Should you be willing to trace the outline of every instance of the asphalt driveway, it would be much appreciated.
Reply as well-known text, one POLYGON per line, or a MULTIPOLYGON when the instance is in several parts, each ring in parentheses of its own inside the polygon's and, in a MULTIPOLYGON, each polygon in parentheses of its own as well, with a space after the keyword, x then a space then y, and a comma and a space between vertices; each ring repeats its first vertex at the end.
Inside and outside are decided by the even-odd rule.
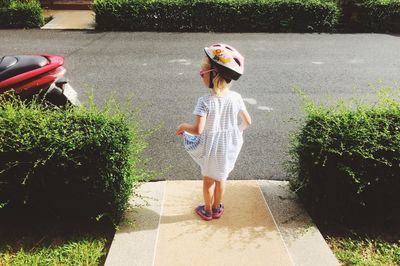
POLYGON ((162 172, 159 179, 201 179, 199 169, 183 149, 180 139, 174 135, 176 124, 193 120, 192 112, 197 98, 208 91, 202 87, 198 72, 203 53, 203 47, 216 42, 226 42, 237 48, 245 57, 245 75, 231 88, 241 93, 253 118, 253 125, 245 134, 245 143, 230 179, 288 179, 281 165, 287 157, 289 132, 297 127, 293 118, 300 119, 304 116, 299 98, 293 93, 293 87, 299 87, 314 100, 324 103, 336 98, 365 97, 371 100, 375 91, 368 86, 381 81, 395 87, 400 75, 400 36, 381 34, 265 34, 261 33, 239 34, 191 33, 105 32, 22 30, 0 30, 0 55, 47 53, 59 54, 65 57, 65 64, 71 84, 85 100, 84 93, 92 89, 98 103, 111 96, 123 103, 132 97, 128 105, 132 110, 139 106, 141 123, 144 129, 159 128, 149 140, 149 147, 145 154, 150 157, 149 168, 162 172))

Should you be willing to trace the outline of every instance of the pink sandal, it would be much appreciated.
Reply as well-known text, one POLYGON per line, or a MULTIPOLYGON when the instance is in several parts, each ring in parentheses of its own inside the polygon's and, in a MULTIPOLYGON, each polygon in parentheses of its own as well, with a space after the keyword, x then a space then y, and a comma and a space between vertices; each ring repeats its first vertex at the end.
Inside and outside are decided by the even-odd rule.
POLYGON ((212 217, 213 219, 217 219, 221 217, 224 212, 224 206, 221 202, 220 207, 216 208, 212 208, 212 217))
POLYGON ((205 206, 203 205, 199 205, 195 210, 195 211, 203 220, 208 221, 212 220, 213 219, 213 215, 212 215, 211 211, 207 211, 205 210, 205 206))

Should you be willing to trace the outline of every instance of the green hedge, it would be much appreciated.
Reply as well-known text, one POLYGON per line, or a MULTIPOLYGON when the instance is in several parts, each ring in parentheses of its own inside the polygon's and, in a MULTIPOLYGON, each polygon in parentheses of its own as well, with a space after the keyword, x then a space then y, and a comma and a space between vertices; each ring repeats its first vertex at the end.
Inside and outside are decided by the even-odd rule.
POLYGON ((281 32, 332 31, 338 21, 339 11, 335 1, 323 0, 150 0, 95 0, 94 5, 94 10, 96 14, 97 29, 109 30, 116 29, 121 30, 150 31, 210 31, 239 32, 243 31, 281 32))
POLYGON ((303 125, 291 142, 291 159, 289 163, 291 172, 295 176, 291 183, 312 215, 323 222, 370 223, 384 222, 399 219, 400 201, 400 92, 384 90, 380 92, 380 102, 373 107, 357 102, 347 106, 343 104, 335 107, 318 106, 309 102, 307 106, 307 114, 303 125))
POLYGON ((400 0, 370 0, 365 2, 360 8, 360 12, 359 21, 364 27, 365 31, 380 32, 400 32, 400 0))
POLYGON ((343 16, 342 22, 345 31, 360 32, 400 32, 400 0, 353 0, 345 1, 341 0, 341 5, 343 16))
POLYGON ((11 0, 0 0, 0 8, 6 8, 10 6, 11 2, 11 0))
POLYGON ((145 178, 147 173, 139 168, 140 159, 139 155, 145 146, 143 136, 135 125, 116 105, 100 110, 94 106, 53 110, 45 108, 38 104, 27 105, 16 99, 6 101, 2 95, 0 101, 0 186, 0 215, 40 215, 44 217, 83 218, 95 218, 106 217, 117 224, 128 204, 128 200, 139 180, 145 178))
POLYGON ((42 14, 42 9, 38 0, 20 1, 7 1, 3 0, 0 5, 0 28, 35 28, 43 26, 44 22, 44 18, 42 14))

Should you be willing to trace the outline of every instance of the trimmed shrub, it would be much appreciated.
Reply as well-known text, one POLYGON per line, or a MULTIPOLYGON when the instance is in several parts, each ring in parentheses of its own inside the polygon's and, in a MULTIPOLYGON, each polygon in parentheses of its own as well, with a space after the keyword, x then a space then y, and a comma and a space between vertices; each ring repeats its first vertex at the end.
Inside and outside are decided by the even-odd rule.
POLYGON ((400 206, 400 91, 381 90, 379 103, 371 107, 361 102, 355 102, 352 107, 343 103, 332 107, 318 106, 311 102, 307 103, 307 113, 304 123, 299 132, 294 135, 291 145, 289 168, 294 178, 292 182, 293 187, 312 215, 321 222, 370 223, 384 222, 398 219, 400 206))
POLYGON ((341 4, 343 12, 343 25, 346 31, 361 32, 400 32, 400 0, 355 0, 345 1, 341 0, 341 4))
POLYGON ((0 0, 0 8, 6 8, 10 6, 11 2, 11 0, 0 0))
POLYGON ((32 0, 24 2, 11 0, 11 1, 4 0, 4 4, 5 6, 8 2, 8 6, 0 7, 0 27, 5 28, 35 28, 43 26, 44 22, 44 18, 42 14, 42 9, 38 0, 32 0))
POLYGON ((94 7, 96 18, 97 28, 108 30, 112 29, 125 30, 148 31, 197 31, 252 32, 291 32, 332 31, 338 21, 339 11, 335 1, 321 0, 202 0, 95 0, 94 7))
POLYGON ((400 31, 400 0, 368 0, 360 6, 360 12, 359 19, 360 23, 364 26, 366 31, 379 32, 396 32, 400 31))
POLYGON ((128 200, 138 182, 147 177, 147 173, 139 167, 140 159, 139 155, 145 146, 143 136, 133 121, 129 121, 128 116, 121 111, 116 104, 100 110, 95 106, 60 109, 45 108, 36 103, 26 104, 15 98, 6 101, 4 96, 0 96, 0 207, 0 215, 40 215, 44 217, 78 218, 97 218, 106 217, 116 224, 128 205, 128 200))

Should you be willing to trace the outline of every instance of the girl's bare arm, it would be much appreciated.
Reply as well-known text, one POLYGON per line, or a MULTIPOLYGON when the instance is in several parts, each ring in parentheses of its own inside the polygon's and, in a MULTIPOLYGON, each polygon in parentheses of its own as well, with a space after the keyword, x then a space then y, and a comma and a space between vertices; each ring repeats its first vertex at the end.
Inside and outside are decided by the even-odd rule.
POLYGON ((192 124, 184 123, 180 124, 177 128, 176 131, 176 135, 181 135, 185 131, 191 134, 196 135, 200 135, 203 131, 205 126, 206 118, 207 117, 203 116, 196 115, 196 116, 193 126, 192 124))
POLYGON ((246 111, 241 111, 239 114, 242 121, 241 125, 239 127, 241 131, 245 130, 246 129, 251 125, 252 121, 250 116, 248 112, 246 111))

